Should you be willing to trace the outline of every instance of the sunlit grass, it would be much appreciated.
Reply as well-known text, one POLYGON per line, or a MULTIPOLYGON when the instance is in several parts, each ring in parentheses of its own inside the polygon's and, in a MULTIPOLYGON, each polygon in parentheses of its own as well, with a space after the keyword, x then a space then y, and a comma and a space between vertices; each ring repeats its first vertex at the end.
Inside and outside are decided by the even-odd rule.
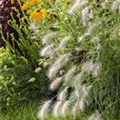
MULTIPOLYGON (((10 108, 7 110, 3 112, 4 111, 0 111, 0 120, 40 120, 37 118, 37 114, 39 107, 39 103, 35 101, 34 103, 32 102, 27 105, 17 107, 14 109, 10 108)), ((72 119, 77 120, 87 120, 87 119, 89 115, 85 115, 84 113, 81 113, 77 115, 76 118, 73 118, 73 116, 69 116, 71 115, 64 117, 60 117, 56 118, 52 116, 50 116, 44 120, 74 120, 72 119)), ((120 120, 119 116, 117 119, 113 118, 115 117, 109 116, 105 116, 106 119, 103 120, 119 120, 120 120)))

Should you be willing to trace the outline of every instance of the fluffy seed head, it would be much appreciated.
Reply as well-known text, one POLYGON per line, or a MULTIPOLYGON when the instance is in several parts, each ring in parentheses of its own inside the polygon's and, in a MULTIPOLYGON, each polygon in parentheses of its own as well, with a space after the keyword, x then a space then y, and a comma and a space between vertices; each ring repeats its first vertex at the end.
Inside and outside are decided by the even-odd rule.
POLYGON ((65 55, 61 55, 49 69, 48 74, 49 79, 52 79, 56 77, 56 75, 61 68, 67 63, 68 59, 68 55, 66 53, 65 55))
POLYGON ((57 34, 57 32, 53 32, 49 33, 43 37, 42 42, 43 44, 47 44, 51 43, 51 42, 57 34))
POLYGON ((74 75, 76 68, 74 65, 69 71, 68 69, 68 71, 65 75, 65 76, 64 80, 67 81, 71 80, 74 76, 74 75))
POLYGON ((57 89, 62 81, 62 77, 59 77, 55 79, 50 86, 50 90, 54 91, 55 90, 57 89))
POLYGON ((58 49, 61 49, 65 47, 67 43, 72 37, 70 34, 69 36, 65 36, 60 42, 59 47, 58 45, 58 49))
POLYGON ((85 63, 83 63, 82 68, 82 72, 86 72, 90 73, 91 72, 94 77, 97 77, 100 72, 100 63, 98 64, 99 63, 94 63, 90 61, 89 61, 85 63))
POLYGON ((86 99, 89 95, 90 91, 92 87, 92 85, 86 86, 85 84, 82 88, 82 90, 83 94, 82 99, 86 100, 86 99))
POLYGON ((88 119, 89 120, 102 120, 102 118, 99 112, 97 111, 95 111, 95 113, 91 115, 88 119))
POLYGON ((101 69, 100 64, 95 64, 94 71, 92 73, 93 76, 96 77, 100 74, 101 69))
POLYGON ((88 21, 88 18, 93 18, 93 12, 90 6, 86 7, 81 11, 82 19, 83 26, 87 26, 86 25, 88 21))
POLYGON ((61 114, 64 116, 68 114, 69 113, 70 105, 70 101, 65 101, 62 107, 61 114))
MULTIPOLYGON (((81 89, 76 88, 74 92, 75 95, 78 100, 80 98, 82 93, 81 90, 81 89)), ((79 87, 80 87, 80 86, 79 85, 79 87)))
POLYGON ((81 99, 79 103, 79 109, 82 111, 84 111, 86 106, 85 104, 85 100, 83 99, 81 99))
POLYGON ((112 5, 111 9, 114 10, 118 10, 120 5, 120 4, 117 0, 113 2, 112 5))
POLYGON ((74 14, 72 13, 76 10, 74 9, 77 9, 80 4, 80 0, 75 0, 75 4, 74 2, 73 6, 71 6, 71 7, 68 11, 69 14, 74 14))
POLYGON ((96 66, 97 65, 92 62, 92 61, 88 61, 84 63, 83 64, 81 70, 82 68, 82 72, 93 72, 95 70, 96 66))
POLYGON ((82 6, 83 8, 86 4, 87 6, 88 1, 87 0, 81 1, 83 0, 75 0, 75 2, 70 8, 68 11, 69 14, 73 14, 76 10, 81 9, 82 9, 82 6))
POLYGON ((72 112, 72 113, 75 118, 77 111, 78 113, 79 107, 79 101, 77 101, 73 107, 72 112))
POLYGON ((58 95, 58 100, 62 101, 66 99, 67 95, 67 90, 68 88, 67 87, 62 90, 64 91, 61 91, 58 95))
POLYGON ((44 119, 46 117, 47 117, 48 114, 51 101, 48 101, 44 103, 42 107, 39 111, 37 116, 39 117, 37 118, 44 119))
POLYGON ((85 73, 81 72, 75 76, 74 79, 74 85, 76 89, 80 88, 82 83, 84 80, 84 74, 85 73))
POLYGON ((56 76, 56 75, 58 72, 61 66, 59 65, 54 65, 50 67, 48 74, 48 78, 50 79, 54 79, 56 76))
POLYGON ((58 101, 55 105, 53 109, 53 114, 56 118, 57 117, 62 114, 61 113, 62 102, 60 101, 58 101))
POLYGON ((46 56, 50 56, 54 51, 54 44, 50 44, 52 45, 49 45, 43 48, 43 49, 40 53, 40 54, 42 57, 46 56))

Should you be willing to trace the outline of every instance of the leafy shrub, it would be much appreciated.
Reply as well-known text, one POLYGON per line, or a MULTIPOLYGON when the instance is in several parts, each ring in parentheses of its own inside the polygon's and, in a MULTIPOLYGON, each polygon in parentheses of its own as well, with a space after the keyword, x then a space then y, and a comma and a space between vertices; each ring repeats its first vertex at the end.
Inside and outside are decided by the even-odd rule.
MULTIPOLYGON (((39 29, 42 29, 40 34, 37 33, 37 32, 32 25, 33 23, 29 21, 27 16, 22 16, 21 18, 21 12, 20 8, 17 9, 16 5, 20 5, 13 0, 16 4, 11 4, 10 5, 11 1, 7 1, 7 2, 3 0, 2 5, 5 6, 5 11, 8 7, 11 10, 13 6, 14 7, 15 13, 11 11, 9 11, 11 14, 6 14, 4 13, 4 9, 1 9, 3 13, 4 14, 1 14, 4 19, 6 15, 9 16, 6 18, 8 18, 5 22, 5 24, 9 29, 13 31, 8 34, 7 31, 3 31, 3 23, 1 23, 2 28, 1 31, 1 39, 6 43, 5 48, 0 48, 0 93, 1 95, 0 102, 4 108, 7 104, 7 106, 15 106, 21 104, 30 100, 42 99, 46 96, 47 98, 52 93, 48 92, 48 88, 47 86, 49 82, 45 74, 44 74, 46 70, 47 69, 43 68, 44 59, 39 58, 39 50, 42 46, 40 42, 41 34, 43 30, 40 26, 39 29), (17 20, 16 17, 13 17, 14 15, 17 16, 17 20), (6 35, 8 37, 5 37, 5 33, 6 35), (9 7, 8 5, 9 2, 9 7), (18 22, 19 19, 19 24, 18 22)), ((45 22, 42 26, 44 26, 45 22)))
POLYGON ((22 103, 26 101, 32 100, 43 99, 43 97, 49 95, 49 92, 47 93, 47 87, 44 87, 48 84, 46 76, 43 74, 45 70, 45 69, 41 71, 35 71, 35 69, 28 60, 24 57, 17 56, 16 54, 11 53, 9 49, 8 48, 4 49, 5 48, 0 48, 0 85, 0 96, 1 94, 0 101, 2 105, 4 105, 11 106, 19 104, 17 103, 22 103), (35 79, 32 81, 33 77, 35 79), (45 95, 46 92, 47 94, 45 95))

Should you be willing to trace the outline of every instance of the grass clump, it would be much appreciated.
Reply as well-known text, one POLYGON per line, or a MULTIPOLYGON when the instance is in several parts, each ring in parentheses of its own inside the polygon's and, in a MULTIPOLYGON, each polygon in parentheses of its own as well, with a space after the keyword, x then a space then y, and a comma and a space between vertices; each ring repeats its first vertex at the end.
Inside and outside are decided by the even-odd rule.
POLYGON ((0 21, 1 27, 0 35, 1 35, 0 43, 4 43, 5 44, 1 44, 0 53, 0 90, 1 98, 0 96, 1 109, 7 108, 10 107, 14 107, 20 105, 24 102, 28 102, 29 100, 33 100, 42 99, 46 96, 48 98, 51 94, 46 86, 48 85, 48 80, 46 76, 44 74, 46 70, 43 66, 44 59, 43 61, 39 56, 39 50, 42 46, 40 42, 39 43, 40 37, 41 36, 37 34, 35 30, 35 33, 32 27, 31 29, 31 24, 26 15, 26 12, 23 12, 21 9, 22 2, 21 1, 13 0, 14 1, 8 0, 9 1, 2 0, 0 8, 2 13, 0 15, 2 19, 2 21, 0 21), (9 12, 10 14, 5 13, 8 9, 9 7, 9 12), (21 4, 18 3, 21 2, 21 4))
MULTIPOLYGON (((52 81, 49 89, 53 91, 58 90, 58 94, 56 98, 56 102, 51 109, 51 102, 46 109, 41 109, 40 113, 42 114, 46 111, 50 110, 50 113, 57 117, 60 116, 64 116, 64 114, 72 114, 74 117, 78 110, 82 112, 89 110, 97 111, 92 119, 96 119, 101 120, 104 115, 112 114, 113 118, 119 114, 119 108, 120 102, 119 95, 120 97, 119 80, 120 76, 119 75, 119 68, 117 64, 119 64, 119 46, 120 44, 118 40, 119 25, 119 19, 118 21, 119 14, 116 9, 118 8, 113 8, 114 2, 108 1, 101 1, 103 2, 90 0, 82 1, 76 0, 75 3, 70 3, 66 1, 62 1, 56 0, 53 8, 56 13, 57 17, 58 18, 54 24, 58 29, 57 29, 56 33, 52 39, 48 37, 44 36, 43 37, 42 41, 45 47, 41 51, 41 56, 44 56, 45 58, 49 58, 48 78, 52 81), (66 102, 69 102, 66 107, 66 102), (71 38, 67 39, 69 35, 71 38), (46 42, 44 41, 46 37, 46 42)), ((49 29, 47 33, 52 34, 52 30, 49 29)), ((51 98, 50 102, 54 101, 51 98)), ((46 103, 42 106, 45 107, 46 103)))

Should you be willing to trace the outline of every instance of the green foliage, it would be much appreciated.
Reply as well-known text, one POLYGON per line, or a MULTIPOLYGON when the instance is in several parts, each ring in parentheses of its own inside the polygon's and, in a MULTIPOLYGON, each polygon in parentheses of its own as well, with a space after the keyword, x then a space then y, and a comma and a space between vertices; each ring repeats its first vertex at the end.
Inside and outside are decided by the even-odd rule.
MULTIPOLYGON (((13 44, 6 43, 7 45, 6 49, 2 48, 0 50, 0 91, 1 97, 0 99, 2 104, 10 106, 19 103, 23 103, 23 101, 28 101, 32 99, 36 99, 45 97, 49 95, 48 88, 48 83, 46 76, 46 69, 42 67, 46 65, 49 71, 51 67, 61 55, 68 55, 68 62, 58 70, 56 74, 53 78, 60 77, 64 78, 60 85, 57 89, 60 93, 65 87, 72 88, 72 91, 64 96, 68 96, 63 102, 69 101, 70 103, 69 107, 71 112, 75 106, 77 102, 81 102, 82 94, 88 93, 83 102, 85 101, 85 113, 80 110, 80 116, 82 112, 83 114, 82 119, 86 119, 87 114, 92 111, 98 110, 103 117, 105 115, 107 120, 113 120, 119 115, 120 105, 120 65, 119 67, 120 59, 120 41, 117 42, 120 23, 118 11, 110 9, 113 3, 108 1, 103 1, 102 3, 99 1, 90 0, 81 8, 76 10, 71 14, 67 13, 69 12, 68 7, 73 5, 73 3, 69 1, 65 0, 56 0, 54 4, 49 1, 43 3, 37 6, 38 7, 47 8, 51 15, 51 18, 43 21, 30 28, 33 23, 30 23, 29 20, 24 17, 21 20, 19 26, 14 20, 8 22, 17 32, 17 37, 11 34, 13 44), (46 47, 54 43, 53 53, 54 53, 39 59, 39 49, 42 50, 46 47), (93 11, 93 17, 88 17, 85 25, 84 26, 82 12, 86 7, 90 7, 89 11, 93 11), (55 32, 56 34, 52 40, 48 42, 41 46, 42 39, 46 34, 51 32, 55 32), (68 81, 65 81, 65 77, 69 70, 74 67, 76 65, 75 71, 68 81), (75 77, 80 73, 84 73, 83 76, 85 78, 81 81, 76 81, 82 83, 78 84, 75 83, 75 77), (65 45, 58 49, 61 42, 66 36, 70 36, 70 38, 65 45), (91 63, 85 67, 84 71, 83 67, 87 62, 91 63), (88 70, 91 66, 92 63, 94 70, 88 70), (86 91, 86 90, 90 86, 92 90, 86 91), (97 65, 98 69, 94 68, 93 65, 97 65), (17 42, 18 49, 14 46, 17 42), (99 70, 97 74, 97 70, 99 70)), ((29 114, 25 113, 25 119, 29 119, 29 114)), ((13 119, 19 120, 18 116, 15 114, 13 119)), ((73 116, 64 118, 67 119, 73 119, 73 116)), ((57 79, 52 79, 51 84, 56 80, 57 79)), ((62 64, 64 60, 55 66, 62 64)), ((51 120, 57 119, 52 117, 51 116, 51 120)), ((76 120, 81 118, 77 117, 76 116, 76 120)), ((55 107, 53 105, 50 109, 55 107)), ((33 120, 37 118, 32 117, 33 120)), ((63 118, 59 117, 58 120, 63 118)))
POLYGON ((41 48, 40 37, 38 33, 34 32, 34 30, 30 28, 30 24, 28 19, 27 16, 22 16, 22 19, 19 12, 16 7, 15 10, 17 15, 17 19, 19 19, 19 23, 17 22, 12 13, 10 14, 11 18, 7 23, 11 27, 12 31, 14 29, 13 33, 7 34, 7 38, 5 38, 1 31, 2 38, 1 38, 5 43, 5 44, 4 48, 0 48, 0 97, 0 103, 3 105, 0 107, 5 107, 14 106, 14 107, 24 102, 28 102, 30 100, 42 99, 46 96, 47 98, 50 94, 50 92, 48 92, 48 80, 45 74, 46 69, 44 69, 42 63, 39 64, 39 49, 41 48))
POLYGON ((50 94, 45 92, 47 92, 47 87, 44 87, 48 84, 46 76, 43 74, 45 70, 39 71, 36 74, 35 71, 35 67, 33 67, 29 60, 22 56, 18 56, 10 51, 8 48, 4 49, 5 48, 0 48, 0 85, 0 92, 1 98, 0 96, 0 101, 3 106, 11 106, 16 105, 19 103, 26 102, 30 100, 41 99, 45 96, 49 95, 50 94), (29 80, 33 78, 34 78, 34 82, 29 80))
MULTIPOLYGON (((21 120, 22 117, 22 120, 39 120, 36 115, 37 115, 38 110, 37 108, 39 104, 38 101, 35 101, 33 104, 32 102, 27 104, 28 105, 24 105, 14 109, 15 110, 11 109, 8 109, 6 112, 0 111, 0 120, 21 120)), ((52 116, 50 116, 49 119, 44 119, 47 120, 73 120, 74 118, 71 116, 62 117, 56 118, 52 116)), ((78 114, 76 118, 75 119, 76 120, 85 120, 85 118, 89 117, 84 114, 78 114)), ((109 118, 109 116, 106 116, 105 120, 119 120, 119 118, 109 118)))
MULTIPOLYGON (((119 114, 120 106, 120 79, 120 73, 119 69, 120 69, 119 65, 120 53, 119 46, 120 48, 120 41, 118 41, 118 35, 120 23, 118 11, 112 9, 111 7, 113 3, 108 1, 107 2, 103 1, 101 5, 100 1, 87 0, 89 4, 87 4, 82 7, 77 9, 72 14, 68 14, 68 10, 69 2, 64 0, 60 1, 56 0, 53 10, 57 18, 54 24, 54 28, 56 28, 57 35, 50 42, 45 44, 45 47, 54 44, 54 48, 52 50, 54 54, 49 55, 44 57, 49 57, 49 65, 51 66, 55 64, 58 59, 60 55, 64 55, 68 54, 69 56, 67 64, 60 68, 52 80, 55 81, 57 77, 63 77, 63 81, 61 86, 61 83, 58 88, 60 92, 66 87, 71 87, 74 89, 71 93, 70 97, 61 102, 68 100, 72 103, 70 107, 72 111, 76 103, 76 102, 81 101, 81 88, 85 86, 92 86, 92 87, 86 101, 87 107, 86 109, 94 110, 96 109, 102 114, 100 115, 106 114, 111 115, 113 118, 119 114), (85 75, 84 73, 84 78, 80 86, 75 87, 75 80, 74 76, 78 74, 83 72, 82 67, 86 62, 91 62, 99 66, 99 72, 96 77, 92 74, 97 71, 96 69, 92 71, 87 71, 91 65, 86 66, 85 75), (81 11, 89 6, 93 13, 93 17, 87 19, 86 25, 83 24, 82 16, 81 11), (65 76, 70 69, 75 66, 76 66, 75 72, 72 77, 67 82, 64 80, 65 76), (57 49, 64 38, 65 37, 70 35, 72 36, 70 40, 61 49, 57 49), (61 76, 60 72, 61 70, 65 72, 61 76), (74 94, 78 91, 79 97, 74 94), (95 36, 99 38, 99 40, 95 39, 94 40, 95 36), (86 54, 81 54, 84 50, 86 54), (73 108, 72 107, 73 104, 73 108)), ((50 23, 49 29, 46 29, 46 33, 54 31, 50 29, 51 25, 50 23)), ((50 71, 50 68, 47 70, 50 71)), ((43 37, 44 39, 44 34, 43 37)))

